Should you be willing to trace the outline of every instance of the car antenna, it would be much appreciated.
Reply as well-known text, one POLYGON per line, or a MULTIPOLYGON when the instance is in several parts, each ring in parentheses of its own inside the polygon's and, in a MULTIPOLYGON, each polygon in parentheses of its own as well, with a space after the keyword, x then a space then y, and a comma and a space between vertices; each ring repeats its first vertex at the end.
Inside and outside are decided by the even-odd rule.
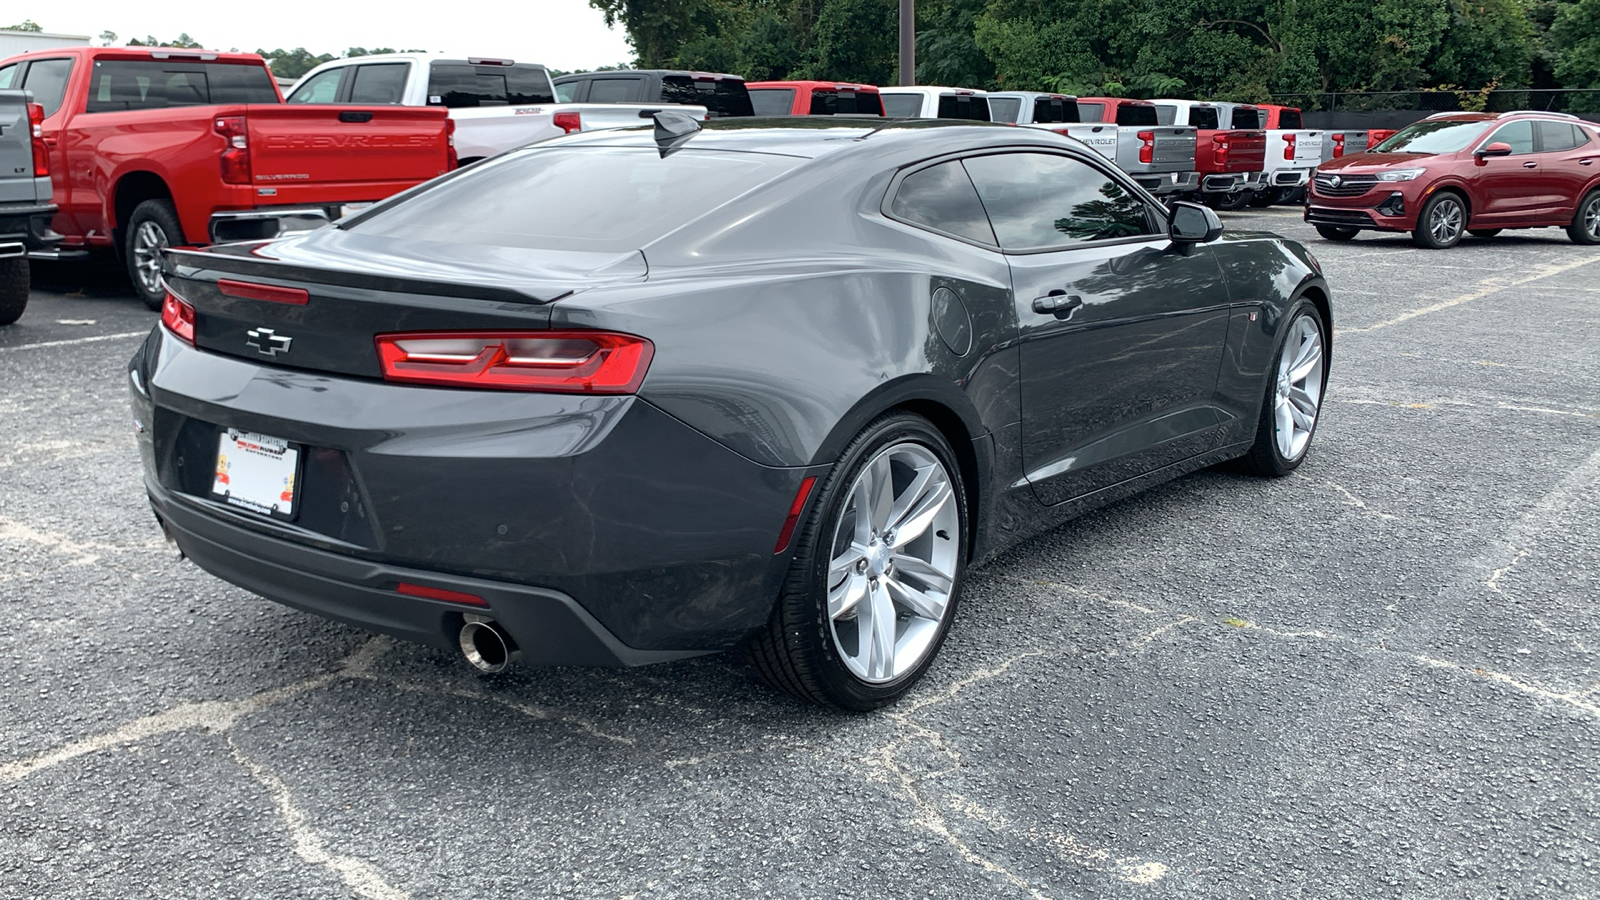
POLYGON ((658 146, 661 158, 664 158, 680 149, 696 134, 702 130, 700 122, 692 116, 680 111, 664 110, 654 113, 654 139, 658 146))

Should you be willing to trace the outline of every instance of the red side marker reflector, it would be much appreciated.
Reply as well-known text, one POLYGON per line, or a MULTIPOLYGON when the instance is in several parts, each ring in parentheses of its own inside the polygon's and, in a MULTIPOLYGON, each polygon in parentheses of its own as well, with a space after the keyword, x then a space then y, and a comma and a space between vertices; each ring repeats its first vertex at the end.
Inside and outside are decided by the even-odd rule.
POLYGON ((784 552, 788 547, 799 518, 816 479, 815 475, 804 479, 800 485, 794 500, 785 520, 774 550, 775 555, 784 552))
POLYGON ((309 300, 309 293, 305 289, 259 284, 221 278, 217 283, 220 293, 230 297, 296 305, 306 305, 309 300))
POLYGON ((402 594, 430 599, 485 607, 489 606, 488 602, 482 598, 475 595, 409 583, 402 582, 397 585, 397 592, 402 594))

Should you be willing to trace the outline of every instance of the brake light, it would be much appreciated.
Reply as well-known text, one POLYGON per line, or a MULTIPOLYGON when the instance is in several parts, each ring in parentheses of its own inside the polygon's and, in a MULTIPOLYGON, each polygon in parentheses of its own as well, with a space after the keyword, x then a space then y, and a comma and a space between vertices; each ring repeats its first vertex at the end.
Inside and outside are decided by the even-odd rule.
POLYGON ((451 118, 446 118, 447 154, 447 171, 453 171, 459 167, 459 158, 455 143, 455 133, 456 127, 455 120, 451 118))
POLYGON ((177 296, 168 288, 162 305, 161 320, 162 324, 177 337, 192 345, 195 341, 195 311, 192 305, 177 296))
POLYGON ((1140 163, 1153 163, 1154 136, 1154 132, 1146 131, 1137 132, 1137 138, 1143 143, 1139 149, 1139 153, 1138 158, 1140 163))
POLYGON ((248 146, 246 120, 244 116, 217 117, 214 121, 214 131, 225 139, 225 148, 220 158, 221 175, 225 184, 250 184, 252 180, 251 161, 248 146))
POLYGON ((43 124, 45 117, 43 105, 35 103, 30 103, 27 108, 31 134, 34 177, 48 177, 50 173, 48 149, 43 137, 43 124))
POLYGON ((595 331, 533 331, 529 332, 432 332, 377 335, 375 341, 385 380, 459 387, 570 393, 627 394, 638 390, 653 356, 653 343, 632 335, 595 331))
POLYGON ((581 114, 577 111, 563 111, 554 113, 553 124, 563 130, 564 134, 572 134, 582 130, 581 114))
POLYGON ((811 476, 804 479, 801 483, 783 525, 774 550, 775 555, 784 552, 788 547, 800 515, 811 490, 816 480, 816 476, 811 476))
POLYGON ((1333 146, 1333 158, 1341 158, 1345 151, 1345 135, 1341 134, 1336 134, 1332 136, 1333 146))
POLYGON ((306 289, 284 287, 244 282, 231 279, 219 279, 217 285, 220 292, 227 296, 238 298, 305 306, 309 300, 309 293, 306 289))
POLYGON ((1213 150, 1214 160, 1217 166, 1226 166, 1230 144, 1228 136, 1223 134, 1217 134, 1213 136, 1213 142, 1214 146, 1213 150))
POLYGON ((1292 161, 1295 157, 1296 149, 1297 135, 1291 133, 1284 135, 1285 142, 1284 159, 1292 161))

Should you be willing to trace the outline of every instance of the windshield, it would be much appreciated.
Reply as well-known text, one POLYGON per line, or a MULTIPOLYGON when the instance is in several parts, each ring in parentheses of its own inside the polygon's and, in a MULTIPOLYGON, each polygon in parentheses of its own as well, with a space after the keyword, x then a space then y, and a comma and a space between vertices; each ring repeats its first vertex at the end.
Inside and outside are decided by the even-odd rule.
POLYGON ((662 159, 656 147, 543 148, 535 146, 475 165, 441 183, 345 227, 354 232, 421 241, 560 250, 614 252, 638 249, 749 190, 780 177, 805 161, 801 158, 763 153, 700 151, 688 147, 662 159))
POLYGON ((1415 123, 1403 129, 1376 147, 1374 152, 1404 152, 1424 154, 1438 154, 1458 152, 1468 147, 1492 125, 1493 121, 1435 120, 1415 123))

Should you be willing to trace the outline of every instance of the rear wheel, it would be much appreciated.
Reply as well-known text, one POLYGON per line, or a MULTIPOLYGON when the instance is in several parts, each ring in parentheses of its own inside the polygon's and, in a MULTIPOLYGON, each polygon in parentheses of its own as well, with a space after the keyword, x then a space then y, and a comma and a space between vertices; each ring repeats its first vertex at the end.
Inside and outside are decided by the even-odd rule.
POLYGON ((1223 211, 1235 211, 1243 209, 1249 205, 1253 192, 1240 190, 1224 194, 1211 194, 1206 196, 1206 203, 1215 209, 1223 211))
POLYGON ((1278 198, 1278 189, 1272 188, 1265 188, 1263 189, 1251 192, 1249 200, 1249 206, 1256 208, 1264 208, 1272 205, 1276 203, 1278 198))
POLYGON ((1423 206, 1419 214, 1416 229, 1412 232, 1414 245, 1426 249, 1445 249, 1455 246, 1462 238, 1467 217, 1466 208, 1460 196, 1447 190, 1435 194, 1423 206))
POLYGON ((1467 233, 1476 238, 1487 239, 1497 236, 1503 229, 1498 228, 1491 228, 1487 229, 1469 229, 1467 233))
POLYGON ((128 222, 125 242, 124 257, 134 289, 149 309, 160 310, 165 292, 161 280, 162 252, 169 247, 184 243, 183 233, 175 209, 170 200, 154 199, 142 202, 135 209, 128 222))
POLYGON ((1600 188, 1589 193, 1579 205, 1572 222, 1568 227, 1568 234, 1572 241, 1579 244, 1588 245, 1600 244, 1600 188))
POLYGON ((964 572, 967 513, 959 466, 945 437, 924 418, 898 411, 878 418, 853 440, 827 478, 798 537, 790 571, 768 624, 750 640, 746 650, 757 671, 773 686, 809 701, 848 710, 866 711, 894 702, 911 688, 930 665, 946 635, 957 604, 964 572))
POLYGON ((1317 225, 1316 229, 1320 236, 1327 240, 1343 242, 1353 240, 1359 233, 1360 229, 1354 227, 1330 225, 1317 225))
POLYGON ((0 260, 0 326, 12 324, 23 314, 30 294, 30 267, 27 257, 17 257, 0 260))
POLYGON ((1256 442, 1242 461, 1247 470, 1261 476, 1276 477, 1289 474, 1304 460, 1317 425, 1327 372, 1325 324, 1315 305, 1302 298, 1292 309, 1285 336, 1272 369, 1273 379, 1265 395, 1259 415, 1256 442))

